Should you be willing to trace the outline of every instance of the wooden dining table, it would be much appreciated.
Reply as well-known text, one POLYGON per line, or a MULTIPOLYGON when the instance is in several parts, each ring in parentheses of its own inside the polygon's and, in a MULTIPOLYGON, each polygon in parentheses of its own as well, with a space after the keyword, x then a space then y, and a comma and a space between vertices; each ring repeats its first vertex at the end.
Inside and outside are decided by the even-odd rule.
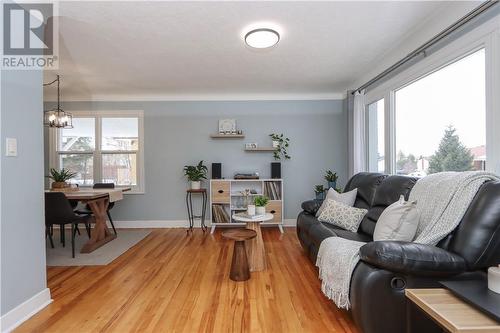
POLYGON ((89 205, 95 219, 95 225, 90 238, 80 251, 82 253, 89 253, 93 251, 116 238, 117 236, 109 230, 106 223, 107 217, 107 211, 109 203, 110 192, 113 191, 120 190, 123 192, 130 191, 131 187, 119 187, 121 188, 107 189, 83 189, 76 191, 60 191, 70 200, 75 200, 89 205))

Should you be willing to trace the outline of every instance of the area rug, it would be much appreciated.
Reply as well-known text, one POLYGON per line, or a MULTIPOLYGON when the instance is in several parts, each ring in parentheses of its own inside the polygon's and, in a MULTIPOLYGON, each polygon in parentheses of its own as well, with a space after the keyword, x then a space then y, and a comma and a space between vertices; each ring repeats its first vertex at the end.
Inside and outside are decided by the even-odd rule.
POLYGON ((72 258, 71 251, 71 241, 70 230, 67 229, 65 234, 66 238, 66 245, 64 248, 60 242, 59 231, 55 228, 53 238, 55 248, 51 248, 48 237, 46 241, 46 256, 47 266, 80 266, 107 265, 145 238, 151 231, 149 230, 118 230, 118 234, 117 238, 109 242, 91 253, 85 254, 79 253, 82 246, 88 241, 88 237, 85 228, 80 228, 81 235, 76 234, 75 241, 75 258, 72 258))

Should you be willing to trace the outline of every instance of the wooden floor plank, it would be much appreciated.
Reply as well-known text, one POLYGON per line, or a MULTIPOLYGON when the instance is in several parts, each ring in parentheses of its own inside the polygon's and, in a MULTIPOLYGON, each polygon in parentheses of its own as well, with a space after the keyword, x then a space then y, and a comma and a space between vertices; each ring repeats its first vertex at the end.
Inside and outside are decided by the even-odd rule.
POLYGON ((266 251, 268 270, 261 272, 252 272, 250 280, 243 282, 234 282, 229 279, 233 241, 223 239, 218 231, 213 235, 198 230, 188 235, 184 229, 155 229, 145 239, 107 266, 63 267, 52 267, 47 269, 48 283, 54 302, 18 328, 16 332, 227 332, 358 332, 349 314, 336 308, 334 304, 322 295, 316 269, 309 261, 299 245, 294 228, 286 228, 284 235, 274 228, 263 228, 263 235, 266 251))

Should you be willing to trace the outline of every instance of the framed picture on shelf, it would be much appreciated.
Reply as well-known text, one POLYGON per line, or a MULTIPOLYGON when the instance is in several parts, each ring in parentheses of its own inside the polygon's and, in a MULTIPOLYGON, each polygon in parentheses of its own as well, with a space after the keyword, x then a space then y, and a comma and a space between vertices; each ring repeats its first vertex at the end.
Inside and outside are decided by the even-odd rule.
POLYGON ((258 147, 258 143, 246 143, 245 145, 245 149, 257 149, 258 147))
POLYGON ((236 134, 236 120, 234 119, 220 119, 219 122, 219 134, 236 134))

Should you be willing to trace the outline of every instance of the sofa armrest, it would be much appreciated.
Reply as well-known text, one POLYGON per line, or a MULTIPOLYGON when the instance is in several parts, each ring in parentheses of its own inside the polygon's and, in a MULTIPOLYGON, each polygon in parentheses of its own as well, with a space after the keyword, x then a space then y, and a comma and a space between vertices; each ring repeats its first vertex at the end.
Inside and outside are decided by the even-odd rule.
POLYGON ((323 201, 324 200, 319 200, 315 199, 313 200, 309 200, 302 203, 301 206, 304 211, 314 216, 320 207, 323 201))
POLYGON ((365 262, 374 266, 391 271, 406 274, 420 276, 449 276, 461 273, 466 270, 466 261, 460 256, 434 246, 408 242, 394 241, 375 241, 362 246, 360 250, 360 259, 365 262))

